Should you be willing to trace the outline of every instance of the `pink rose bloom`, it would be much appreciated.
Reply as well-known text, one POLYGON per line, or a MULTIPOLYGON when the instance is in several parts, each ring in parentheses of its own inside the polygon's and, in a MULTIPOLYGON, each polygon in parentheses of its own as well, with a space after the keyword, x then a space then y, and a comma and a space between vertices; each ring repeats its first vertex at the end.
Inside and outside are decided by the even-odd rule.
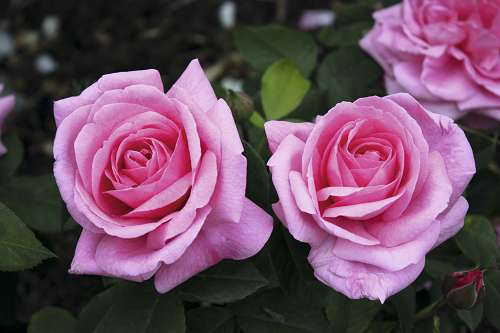
POLYGON ((260 250, 268 239, 272 230, 272 218, 245 197, 246 177, 246 159, 242 154, 243 148, 230 109, 224 100, 217 99, 198 61, 194 60, 166 94, 160 76, 157 70, 147 70, 117 73, 105 75, 79 95, 54 102, 54 113, 58 127, 54 145, 54 172, 59 189, 70 213, 83 228, 69 272, 77 274, 90 274, 110 276, 136 281, 143 281, 154 276, 156 289, 160 292, 167 292, 192 276, 226 258, 239 260, 252 256, 260 250))
POLYGON ((318 279, 353 299, 364 298, 384 300, 412 283, 423 269, 426 253, 453 235, 462 227, 468 204, 461 194, 475 172, 474 160, 471 148, 462 130, 447 117, 430 113, 408 94, 395 94, 383 98, 377 97, 360 98, 353 103, 343 102, 338 104, 324 116, 319 116, 314 123, 294 123, 283 121, 266 122, 265 128, 272 156, 268 162, 280 201, 273 206, 276 214, 296 240, 310 243, 311 249, 308 259, 318 279))
MULTIPOLYGON (((6 118, 9 113, 13 110, 15 102, 15 98, 12 94, 8 96, 0 97, 0 136, 1 134, 1 129, 6 118)), ((7 151, 7 149, 1 141, 0 142, 0 156, 4 155, 7 151)), ((1 94, 3 90, 3 86, 1 83, 0 85, 0 92, 1 94)))
POLYGON ((385 70, 386 88, 389 93, 408 92, 420 101, 428 110, 447 115, 455 119, 462 117, 471 112, 500 120, 500 0, 405 0, 400 4, 375 12, 375 26, 361 41, 361 47, 374 57, 385 70))

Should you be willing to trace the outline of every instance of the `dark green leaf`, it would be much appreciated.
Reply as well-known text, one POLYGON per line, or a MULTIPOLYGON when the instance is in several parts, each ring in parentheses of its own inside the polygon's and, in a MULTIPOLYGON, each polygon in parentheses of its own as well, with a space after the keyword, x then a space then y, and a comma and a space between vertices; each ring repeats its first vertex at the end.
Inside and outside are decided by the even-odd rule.
POLYGON ((339 293, 331 293, 325 310, 327 317, 334 329, 334 333, 360 333, 364 332, 369 328, 370 324, 381 308, 381 304, 377 301, 372 301, 364 299, 360 300, 351 300, 339 293))
POLYGON ((55 256, 52 252, 45 248, 36 238, 32 231, 27 228, 19 218, 10 210, 2 204, 0 204, 0 270, 9 271, 21 270, 30 268, 40 263, 41 261, 55 256))
POLYGON ((272 64, 265 72, 262 78, 261 98, 265 116, 270 120, 283 118, 289 114, 298 107, 309 89, 310 85, 309 81, 305 79, 289 60, 283 59, 272 64))
POLYGON ((324 59, 319 68, 318 79, 318 84, 322 92, 326 93, 329 105, 332 106, 341 101, 352 101, 360 97, 376 94, 382 94, 380 81, 382 73, 381 68, 366 54, 357 46, 348 46, 332 52, 324 59))
POLYGON ((187 333, 233 333, 235 328, 235 322, 233 314, 227 309, 220 307, 201 307, 189 311, 186 315, 187 329, 187 333))
POLYGON ((473 308, 469 310, 459 310, 458 309, 457 314, 472 332, 474 332, 480 323, 482 319, 483 315, 483 304, 479 303, 473 308))
POLYGON ((261 207, 267 209, 269 204, 270 182, 269 174, 265 163, 256 150, 247 142, 243 141, 244 153, 247 159, 247 179, 246 196, 261 207))
POLYGON ((16 133, 12 132, 9 132, 1 139, 8 150, 8 153, 0 157, 0 183, 4 184, 10 180, 21 163, 23 158, 24 148, 16 133))
POLYGON ((374 9, 372 5, 373 4, 360 2, 352 4, 346 3, 341 3, 337 4, 334 8, 336 15, 335 27, 340 27, 352 24, 357 22, 364 21, 371 21, 372 15, 374 9))
POLYGON ((285 295, 279 289, 273 289, 252 296, 231 306, 237 316, 237 320, 239 325, 245 333, 314 333, 331 332, 331 328, 322 311, 321 308, 313 307, 310 303, 285 295))
POLYGON ((496 270, 486 271, 485 278, 485 290, 484 309, 484 313, 489 322, 493 325, 498 329, 500 329, 500 271, 496 270))
POLYGON ((33 315, 30 321, 27 332, 30 333, 76 333, 76 319, 71 313, 66 310, 60 308, 52 307, 46 307, 33 315))
POLYGON ((45 176, 31 177, 26 176, 16 178, 4 186, 0 187, 0 200, 16 213, 27 225, 34 229, 43 233, 53 233, 60 232, 62 228, 64 206, 61 200, 57 186, 52 175, 43 175, 45 176))
POLYGON ((122 283, 116 285, 95 297, 91 301, 82 311, 79 317, 78 328, 79 333, 156 333, 185 332, 185 322, 183 305, 173 292, 162 295, 157 293, 150 284, 140 284, 122 283))
POLYGON ((483 267, 487 267, 495 261, 498 254, 498 246, 495 232, 490 222, 485 217, 474 215, 466 216, 464 227, 455 237, 457 244, 466 256, 477 264, 483 267))
POLYGON ((390 300, 395 307, 398 314, 398 319, 400 330, 400 332, 406 333, 407 332, 412 332, 413 330, 414 317, 416 312, 416 292, 414 286, 410 286, 390 298, 390 300))
POLYGON ((245 59, 247 61, 258 70, 263 71, 273 63, 283 58, 289 59, 300 71, 307 78, 315 66, 318 53, 318 49, 312 37, 306 33, 292 30, 276 25, 268 25, 270 26, 252 27, 241 27, 236 30, 234 36, 237 48, 245 59))
POLYGON ((16 314, 17 292, 16 288, 17 284, 17 274, 12 272, 0 272, 0 327, 6 327, 13 326, 16 321, 16 314))
POLYGON ((437 281, 442 282, 447 275, 452 272, 457 270, 455 266, 450 262, 441 260, 433 259, 427 259, 426 261, 425 270, 430 277, 437 281))
POLYGON ((346 26, 338 28, 328 27, 321 30, 318 36, 319 40, 326 46, 331 47, 338 46, 342 46, 357 45, 365 32, 369 30, 373 23, 372 21, 362 21, 346 26))
POLYGON ((198 301, 203 301, 213 303, 227 303, 242 299, 252 294, 261 288, 267 285, 267 281, 249 260, 245 261, 234 261, 228 260, 222 262, 195 276, 183 284, 180 288, 180 294, 188 299, 198 301))

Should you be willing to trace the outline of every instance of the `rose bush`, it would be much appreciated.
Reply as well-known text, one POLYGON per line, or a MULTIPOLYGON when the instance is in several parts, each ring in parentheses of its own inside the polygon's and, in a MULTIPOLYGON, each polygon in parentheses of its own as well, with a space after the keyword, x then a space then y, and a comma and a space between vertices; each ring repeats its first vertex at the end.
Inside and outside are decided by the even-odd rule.
MULTIPOLYGON (((7 116, 13 109, 15 101, 15 97, 13 95, 9 95, 9 96, 0 97, 0 131, 7 116)), ((7 151, 7 149, 1 141, 0 142, 0 156, 4 155, 7 151)), ((1 83, 0 85, 0 92, 1 94, 3 90, 3 86, 1 83)))
POLYGON ((383 98, 377 97, 360 98, 353 103, 343 102, 336 105, 324 116, 318 116, 315 123, 295 123, 283 121, 266 122, 265 128, 272 156, 268 162, 279 200, 272 208, 296 240, 310 243, 311 249, 308 259, 318 279, 351 298, 385 299, 403 289, 416 279, 423 269, 426 253, 453 235, 462 227, 468 204, 461 194, 475 172, 475 164, 470 146, 462 130, 447 117, 430 113, 408 94, 395 94, 383 98))
POLYGON ((376 25, 362 40, 360 44, 385 70, 386 89, 388 93, 409 92, 430 110, 456 118, 462 117, 471 112, 500 120, 500 1, 494 0, 452 1, 440 0, 404 0, 402 3, 373 13, 376 25))
POLYGON ((253 255, 260 250, 272 232, 272 218, 245 197, 245 180, 246 160, 242 154, 243 148, 230 110, 224 100, 217 99, 198 61, 194 60, 168 92, 164 93, 160 75, 155 69, 105 75, 79 95, 54 102, 54 114, 58 127, 54 145, 55 166, 54 171, 58 187, 70 213, 83 228, 70 271, 77 274, 93 274, 111 276, 142 282, 154 275, 157 291, 166 292, 193 275, 225 258, 242 259, 253 255))

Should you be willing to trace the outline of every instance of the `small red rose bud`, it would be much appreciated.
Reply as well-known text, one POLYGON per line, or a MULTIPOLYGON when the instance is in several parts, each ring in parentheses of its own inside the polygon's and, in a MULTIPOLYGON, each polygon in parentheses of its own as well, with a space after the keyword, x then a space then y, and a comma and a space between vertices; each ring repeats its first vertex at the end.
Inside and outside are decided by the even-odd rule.
POLYGON ((443 283, 443 293, 449 305, 456 309, 469 309, 476 305, 484 292, 483 270, 476 268, 468 271, 453 272, 446 277, 443 283))

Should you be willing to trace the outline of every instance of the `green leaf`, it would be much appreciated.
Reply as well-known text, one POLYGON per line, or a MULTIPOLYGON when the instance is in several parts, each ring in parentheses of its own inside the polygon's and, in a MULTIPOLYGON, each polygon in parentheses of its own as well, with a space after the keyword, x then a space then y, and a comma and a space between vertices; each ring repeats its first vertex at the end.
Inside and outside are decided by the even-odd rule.
POLYGON ((186 314, 187 330, 188 333, 233 333, 235 329, 235 322, 233 314, 228 310, 224 308, 210 306, 212 307, 202 307, 191 310, 186 314))
POLYGON ((346 26, 338 28, 329 27, 322 29, 318 35, 318 37, 321 43, 328 47, 343 46, 357 45, 363 36, 364 32, 369 30, 373 23, 372 21, 362 21, 346 26))
POLYGON ((52 307, 47 307, 34 314, 31 318, 28 328, 27 333, 76 333, 76 320, 74 316, 68 311, 60 308, 52 307))
POLYGON ((328 323, 321 309, 299 299, 284 295, 279 289, 272 289, 252 296, 230 306, 237 316, 237 321, 242 330, 246 333, 314 333, 331 332, 331 328, 328 323))
POLYGON ((459 247, 466 256, 477 264, 483 267, 487 267, 494 263, 498 254, 498 246, 495 232, 490 222, 484 217, 476 215, 470 215, 466 217, 463 229, 456 235, 455 239, 459 247))
POLYGON ((322 92, 326 93, 327 99, 330 107, 342 101, 352 101, 360 97, 385 93, 381 88, 381 84, 382 70, 374 61, 357 46, 350 46, 341 48, 327 55, 319 67, 318 78, 318 84, 322 92))
POLYGON ((483 315, 483 304, 479 303, 473 308, 469 310, 458 310, 457 313, 458 317, 464 322, 471 331, 472 332, 474 332, 481 322, 483 315))
POLYGON ((374 8, 371 4, 365 3, 357 3, 351 4, 341 3, 334 6, 334 10, 336 14, 335 27, 340 27, 356 23, 362 21, 368 21, 372 20, 372 16, 374 8))
POLYGON ((15 178, 5 185, 0 188, 0 200, 16 213, 27 225, 36 230, 43 233, 56 233, 61 231, 64 220, 63 217, 64 205, 60 198, 59 192, 52 174, 34 177, 23 176, 15 178))
POLYGON ((457 270, 455 266, 448 261, 441 260, 435 259, 426 259, 425 270, 430 277, 437 281, 442 282, 447 275, 452 272, 457 270))
POLYGON ((410 286, 390 298, 391 303, 394 305, 398 314, 398 319, 400 331, 404 333, 413 331, 413 327, 414 319, 416 311, 416 292, 414 286, 410 286))
POLYGON ((364 299, 360 300, 351 300, 339 293, 331 293, 325 310, 327 317, 334 329, 334 333, 361 333, 366 331, 377 314, 381 309, 381 304, 376 301, 372 301, 364 299))
POLYGON ((262 85, 261 96, 263 108, 267 119, 279 119, 284 117, 289 114, 298 107, 309 89, 310 85, 309 81, 303 77, 290 61, 283 59, 272 64, 265 72, 262 78, 262 85))
POLYGON ((496 270, 492 270, 485 273, 485 290, 484 309, 484 313, 489 322, 493 325, 498 329, 500 329, 500 271, 496 270))
POLYGON ((182 296, 190 300, 214 303, 227 303, 242 299, 254 293, 259 289, 267 285, 267 281, 249 260, 243 261, 236 261, 226 260, 207 270, 198 274, 180 286, 179 291, 182 296))
POLYGON ((32 231, 24 225, 22 221, 10 210, 0 202, 0 270, 11 271, 21 270, 31 268, 44 260, 55 256, 52 252, 45 248, 36 238, 32 231))
POLYGON ((185 332, 184 308, 182 303, 174 293, 158 294, 150 284, 144 284, 120 283, 93 298, 80 314, 78 322, 78 333, 153 333, 160 332, 170 333, 185 332))
POLYGON ((22 161, 24 152, 24 148, 22 143, 16 133, 12 132, 9 132, 1 139, 8 150, 8 153, 0 157, 0 183, 4 184, 9 181, 15 172, 18 168, 22 161))
POLYGON ((243 140, 244 154, 247 159, 247 179, 246 196, 262 208, 267 209, 270 201, 269 192, 270 194, 270 177, 265 163, 256 150, 247 142, 243 140))
POLYGON ((17 290, 18 275, 13 272, 0 272, 0 327, 9 327, 15 325, 16 321, 16 317, 17 297, 17 290))
POLYGON ((267 25, 269 26, 251 27, 240 27, 236 29, 234 35, 236 46, 246 61, 258 70, 263 71, 269 66, 280 59, 285 58, 291 61, 300 71, 307 78, 315 66, 318 53, 318 49, 312 37, 308 33, 291 30, 281 26, 275 25, 267 25))

